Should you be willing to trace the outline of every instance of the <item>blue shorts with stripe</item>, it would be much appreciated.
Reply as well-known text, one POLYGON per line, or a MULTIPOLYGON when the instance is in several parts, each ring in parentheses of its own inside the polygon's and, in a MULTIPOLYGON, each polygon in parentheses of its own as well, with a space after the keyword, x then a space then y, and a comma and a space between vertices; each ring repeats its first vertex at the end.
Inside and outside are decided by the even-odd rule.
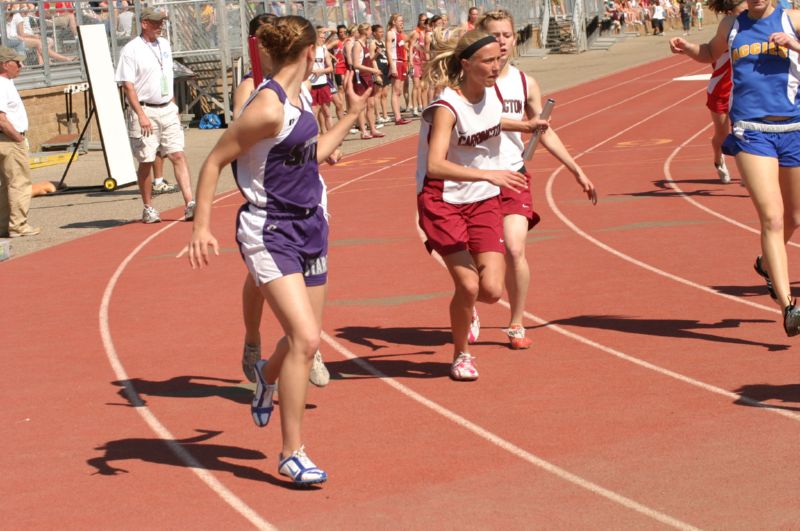
MULTIPOLYGON (((800 131, 776 132, 767 132, 751 130, 744 130, 741 135, 729 134, 723 143, 722 148, 723 153, 730 156, 736 156, 740 151, 753 155, 777 159, 780 167, 800 167, 800 131)), ((775 122, 760 120, 749 120, 758 123, 787 125, 800 122, 800 118, 779 122, 775 122)))

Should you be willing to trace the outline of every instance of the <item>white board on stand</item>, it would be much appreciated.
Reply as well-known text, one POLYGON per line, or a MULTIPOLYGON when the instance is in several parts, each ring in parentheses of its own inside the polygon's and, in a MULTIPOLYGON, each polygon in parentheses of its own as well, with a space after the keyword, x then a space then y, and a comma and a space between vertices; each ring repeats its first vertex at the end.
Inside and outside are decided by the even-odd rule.
POLYGON ((109 175, 105 176, 104 185, 109 190, 137 181, 136 166, 130 145, 123 111, 104 24, 79 25, 79 36, 95 109, 105 160, 109 175), (114 183, 108 183, 109 179, 113 179, 114 183))

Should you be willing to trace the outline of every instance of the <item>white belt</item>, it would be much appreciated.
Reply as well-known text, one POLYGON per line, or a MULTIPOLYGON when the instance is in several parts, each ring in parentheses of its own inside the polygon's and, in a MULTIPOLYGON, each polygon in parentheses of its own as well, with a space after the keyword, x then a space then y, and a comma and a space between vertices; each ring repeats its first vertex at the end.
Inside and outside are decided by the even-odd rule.
POLYGON ((744 131, 748 130, 772 133, 783 133, 787 132, 800 131, 800 122, 786 123, 767 123, 753 122, 741 120, 742 121, 736 121, 733 126, 733 134, 740 139, 744 139, 744 131))

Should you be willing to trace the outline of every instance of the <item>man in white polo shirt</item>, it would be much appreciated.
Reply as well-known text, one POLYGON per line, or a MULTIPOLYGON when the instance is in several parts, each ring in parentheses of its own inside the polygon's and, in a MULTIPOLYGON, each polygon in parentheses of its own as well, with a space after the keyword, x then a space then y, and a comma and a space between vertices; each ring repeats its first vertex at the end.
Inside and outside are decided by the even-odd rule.
POLYGON ((165 39, 160 37, 163 23, 167 16, 164 12, 151 8, 144 8, 141 13, 141 36, 132 39, 122 50, 116 72, 116 81, 122 85, 129 106, 127 116, 129 136, 133 153, 139 163, 137 174, 139 187, 144 205, 142 219, 144 223, 155 223, 160 221, 159 213, 152 205, 152 184, 151 169, 159 152, 166 155, 173 163, 176 178, 186 204, 185 217, 187 221, 193 219, 195 203, 193 199, 188 165, 184 152, 184 137, 178 108, 173 99, 173 65, 170 43, 165 39))
POLYGON ((13 237, 32 236, 40 233, 40 228, 30 226, 27 221, 32 189, 28 153, 28 143, 25 137, 28 127, 28 119, 24 105, 13 81, 19 75, 25 55, 5 46, 0 46, 0 237, 13 237))

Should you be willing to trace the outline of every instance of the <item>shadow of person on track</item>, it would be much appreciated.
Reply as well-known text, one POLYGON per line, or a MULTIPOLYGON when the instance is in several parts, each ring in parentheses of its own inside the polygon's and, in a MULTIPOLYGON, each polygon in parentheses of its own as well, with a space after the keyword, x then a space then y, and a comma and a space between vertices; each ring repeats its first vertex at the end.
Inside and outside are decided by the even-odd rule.
MULTIPOLYGON (((403 378, 449 378, 451 364, 449 358, 450 350, 438 348, 413 352, 402 352, 379 355, 362 356, 354 360, 334 361, 325 360, 325 364, 331 374, 331 379, 348 380, 382 377, 403 378), (437 361, 416 361, 412 359, 398 359, 409 357, 422 356, 435 356, 437 361)), ((335 335, 338 339, 376 351, 389 348, 396 351, 399 346, 426 347, 444 347, 452 344, 451 328, 382 327, 351 326, 337 329, 335 335)), ((477 341, 478 346, 496 345, 505 347, 508 343, 497 341, 477 341)), ((489 330, 489 326, 482 329, 489 330)))
MULTIPOLYGON (((760 407, 793 411, 800 411, 800 384, 787 384, 781 385, 759 384, 745 385, 733 391, 743 397, 763 404, 760 407), (799 404, 796 406, 783 406, 764 403, 771 400, 776 400, 785 403, 794 403, 799 404)), ((746 400, 741 399, 734 402, 734 404, 752 407, 755 406, 746 400)))
POLYGON ((685 190, 679 191, 671 186, 671 181, 664 179, 652 181, 656 189, 639 192, 634 192, 623 194, 609 194, 615 196, 650 197, 681 197, 685 196, 694 197, 722 197, 749 198, 749 195, 745 189, 737 186, 738 191, 734 192, 730 184, 724 185, 718 180, 674 180, 677 185, 696 183, 697 184, 708 184, 716 187, 691 190, 685 190), (723 189, 730 191, 728 193, 722 192, 723 189))
MULTIPOLYGON (((627 333, 715 342, 762 347, 770 351, 781 351, 790 348, 788 344, 775 344, 711 334, 703 331, 738 328, 742 323, 769 323, 774 325, 774 321, 761 319, 724 319, 715 323, 702 323, 696 320, 680 319, 641 319, 624 316, 602 315, 585 315, 552 321, 551 324, 620 331, 627 333)), ((543 327, 548 325, 540 325, 535 328, 543 327)))
MULTIPOLYGON (((436 356, 443 361, 416 361, 405 359, 390 359, 396 356, 409 356, 408 352, 407 353, 391 354, 360 357, 353 360, 333 361, 326 360, 325 364, 329 371, 332 379, 341 380, 356 380, 368 378, 390 377, 395 378, 444 378, 449 377, 450 363, 446 361, 446 356, 436 356)), ((434 353, 424 353, 429 356, 434 353)))
POLYGON ((135 460, 162 465, 185 467, 201 467, 207 470, 228 473, 240 478, 268 483, 287 488, 293 488, 293 482, 282 480, 257 468, 230 462, 232 460, 262 460, 268 457, 260 451, 233 446, 202 443, 222 433, 218 431, 197 429, 199 435, 185 439, 169 440, 154 438, 132 438, 110 441, 94 450, 105 451, 103 456, 88 459, 86 463, 96 469, 93 475, 112 476, 128 472, 128 470, 109 464, 113 462, 135 460))
MULTIPOLYGON (((201 398, 218 397, 227 399, 239 404, 250 405, 253 397, 254 384, 235 379, 229 379, 200 376, 190 376, 178 376, 162 381, 154 381, 137 378, 110 382, 114 385, 122 388, 117 392, 131 407, 140 407, 146 405, 146 401, 141 395, 180 398, 201 398), (220 385, 204 382, 218 382, 232 385, 220 385)), ((316 405, 307 403, 306 410, 315 409, 316 405)))
MULTIPOLYGON (((451 333, 449 328, 383 327, 351 326, 337 329, 335 336, 350 343, 367 347, 375 351, 397 345, 407 345, 425 347, 437 347, 445 345, 452 341, 451 333)), ((433 354, 434 350, 420 352, 420 354, 433 354)))
MULTIPOLYGON (((769 293, 766 286, 763 282, 759 284, 751 286, 727 286, 723 285, 719 286, 711 286, 711 288, 721 293, 741 297, 767 296, 769 293)), ((794 285, 791 289, 791 294, 792 298, 800 297, 800 287, 794 285)))

